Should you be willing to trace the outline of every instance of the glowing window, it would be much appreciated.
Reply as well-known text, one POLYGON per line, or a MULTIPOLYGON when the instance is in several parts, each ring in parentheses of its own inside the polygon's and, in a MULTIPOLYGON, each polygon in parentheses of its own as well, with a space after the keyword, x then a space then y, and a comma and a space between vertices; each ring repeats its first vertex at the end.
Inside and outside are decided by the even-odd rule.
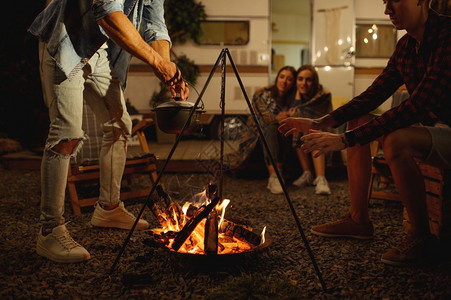
POLYGON ((392 54, 395 49, 396 44, 397 40, 397 32, 395 28, 391 25, 371 24, 356 24, 356 58, 389 58, 392 54))

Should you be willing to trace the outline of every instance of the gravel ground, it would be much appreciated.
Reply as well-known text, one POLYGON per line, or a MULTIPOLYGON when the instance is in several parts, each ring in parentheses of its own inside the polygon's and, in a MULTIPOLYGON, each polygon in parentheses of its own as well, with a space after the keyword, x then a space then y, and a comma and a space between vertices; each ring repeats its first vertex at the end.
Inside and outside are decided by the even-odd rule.
MULTIPOLYGON (((370 212, 375 228, 376 235, 373 240, 361 241, 342 239, 328 239, 315 236, 310 233, 310 226, 327 221, 332 221, 347 211, 349 195, 346 178, 342 175, 330 176, 330 185, 333 193, 329 196, 316 196, 313 187, 299 189, 288 185, 289 196, 293 204, 328 290, 324 292, 290 210, 284 195, 271 195, 266 188, 266 179, 242 177, 227 175, 224 179, 224 197, 232 199, 225 217, 245 219, 259 233, 265 225, 273 241, 269 247, 252 254, 232 256, 218 259, 200 258, 188 258, 182 255, 175 255, 150 243, 149 232, 134 232, 113 273, 109 272, 126 238, 128 231, 95 228, 90 225, 92 209, 86 208, 81 216, 73 216, 70 205, 66 205, 66 217, 70 222, 67 226, 75 239, 91 252, 92 260, 78 264, 57 264, 35 254, 35 239, 38 231, 40 180, 38 171, 0 170, 0 244, 2 251, 0 255, 0 299, 105 299, 132 299, 136 298, 155 299, 294 299, 317 298, 325 299, 346 298, 422 299, 449 299, 451 295, 451 262, 447 261, 419 267, 399 268, 387 266, 380 262, 380 255, 400 241, 402 229, 402 207, 398 204, 372 202, 370 212)), ((162 179, 170 191, 187 195, 193 190, 208 183, 208 176, 196 174, 165 174, 162 179)), ((126 206, 135 214, 141 209, 144 201, 127 202, 126 206)), ((159 226, 147 208, 143 216, 155 227, 159 226)), ((184 201, 175 194, 173 198, 184 201)))

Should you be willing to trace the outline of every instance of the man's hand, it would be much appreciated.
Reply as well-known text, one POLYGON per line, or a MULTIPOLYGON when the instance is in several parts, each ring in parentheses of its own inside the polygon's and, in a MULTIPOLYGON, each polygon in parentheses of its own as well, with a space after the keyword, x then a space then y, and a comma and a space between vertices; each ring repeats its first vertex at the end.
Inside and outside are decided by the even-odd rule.
POLYGON ((315 158, 321 155, 331 151, 336 151, 344 149, 347 147, 346 138, 345 140, 344 134, 335 134, 327 132, 323 132, 318 130, 309 130, 310 133, 301 137, 301 141, 303 141, 301 148, 305 153, 309 153, 313 151, 318 150, 319 151, 313 154, 315 158))
POLYGON ((289 117, 291 117, 295 116, 297 111, 297 107, 291 107, 290 109, 289 107, 288 113, 289 117))
POLYGON ((189 93, 189 87, 187 81, 183 80, 183 85, 182 83, 179 87, 180 89, 179 93, 180 93, 181 100, 185 101, 186 100, 188 99, 189 93))
POLYGON ((286 136, 288 136, 296 132, 308 132, 309 129, 312 128, 313 123, 313 119, 297 117, 290 117, 281 121, 278 130, 286 136))
POLYGON ((289 117, 289 112, 287 111, 283 111, 279 112, 276 116, 277 117, 275 117, 279 124, 284 120, 289 117))
MULTIPOLYGON (((163 63, 163 69, 154 68, 154 72, 170 92, 173 99, 178 94, 182 100, 186 100, 189 94, 189 90, 188 85, 186 81, 181 82, 181 75, 179 71, 177 74, 177 66, 173 64, 167 64, 165 69, 163 63), (166 82, 172 79, 173 77, 177 83, 169 84, 171 83, 166 84, 166 82), (167 67, 169 67, 169 71, 166 71, 167 74, 163 74, 166 72, 163 70, 168 70, 167 67)), ((149 45, 165 60, 170 62, 170 45, 168 41, 164 40, 160 40, 154 41, 149 45)))
POLYGON ((186 100, 188 96, 189 92, 187 85, 182 78, 181 74, 176 65, 169 61, 169 42, 163 42, 152 46, 146 43, 130 21, 122 12, 117 11, 109 14, 96 22, 104 29, 109 38, 119 46, 134 56, 151 66, 155 74, 169 89, 173 98, 178 92, 182 100, 186 100), (166 46, 167 50, 163 50, 166 46))
POLYGON ((171 98, 175 98, 178 94, 180 96, 180 100, 184 101, 187 100, 189 94, 189 90, 187 82, 183 79, 180 71, 174 63, 167 61, 165 62, 171 64, 171 71, 175 69, 174 73, 170 72, 171 73, 160 73, 161 71, 154 67, 154 72, 160 79, 165 85, 167 89, 171 92, 171 98), (168 78, 168 74, 173 74, 173 76, 168 78))

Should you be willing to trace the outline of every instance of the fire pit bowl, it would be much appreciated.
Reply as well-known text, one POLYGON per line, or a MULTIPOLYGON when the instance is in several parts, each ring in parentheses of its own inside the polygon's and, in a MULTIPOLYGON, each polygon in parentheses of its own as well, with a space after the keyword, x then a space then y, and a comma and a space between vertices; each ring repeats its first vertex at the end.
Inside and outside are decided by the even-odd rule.
POLYGON ((179 259, 184 264, 188 262, 203 265, 216 265, 226 263, 231 260, 238 262, 236 258, 249 257, 245 254, 255 253, 268 247, 272 240, 266 234, 266 226, 260 234, 254 232, 251 226, 244 220, 234 219, 234 221, 224 218, 226 206, 230 203, 230 199, 225 199, 221 201, 217 194, 217 187, 214 183, 210 183, 204 191, 193 196, 190 202, 186 202, 182 207, 165 192, 163 186, 158 185, 156 189, 159 198, 151 200, 150 209, 162 227, 146 231, 151 235, 144 241, 147 245, 160 248, 171 253, 172 258, 179 259))
MULTIPOLYGON (((264 241, 262 244, 262 236, 254 232, 249 226, 236 223, 225 219, 221 227, 221 231, 227 238, 225 239, 235 239, 247 243, 250 247, 246 249, 236 249, 236 251, 223 252, 213 253, 215 254, 200 252, 193 253, 181 251, 176 251, 168 246, 170 239, 177 233, 166 232, 165 234, 161 228, 152 229, 148 232, 152 235, 153 240, 152 244, 162 248, 182 258, 191 259, 210 259, 214 260, 235 258, 250 254, 259 252, 268 247, 272 242, 272 238, 266 234, 264 236, 264 241)), ((225 241, 223 236, 218 238, 220 244, 225 241)))

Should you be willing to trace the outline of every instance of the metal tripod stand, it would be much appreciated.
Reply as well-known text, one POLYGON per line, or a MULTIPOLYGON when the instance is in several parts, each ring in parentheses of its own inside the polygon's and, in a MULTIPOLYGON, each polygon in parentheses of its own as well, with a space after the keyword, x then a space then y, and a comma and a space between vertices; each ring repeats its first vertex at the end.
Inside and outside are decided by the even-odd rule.
POLYGON ((189 115, 188 119, 184 125, 173 146, 145 201, 118 254, 109 272, 113 272, 121 257, 130 239, 137 224, 143 213, 146 206, 149 206, 149 200, 159 182, 161 177, 165 170, 187 127, 190 122, 191 118, 200 102, 204 93, 220 62, 222 66, 221 85, 221 98, 220 102, 221 112, 221 133, 220 164, 219 198, 222 199, 223 177, 224 139, 223 141, 224 127, 225 105, 225 89, 226 59, 228 58, 237 79, 254 121, 257 126, 258 132, 261 139, 270 159, 282 188, 289 207, 308 253, 320 282, 324 292, 327 292, 327 288, 317 264, 314 256, 304 232, 291 200, 289 196, 281 175, 277 167, 266 140, 263 133, 261 126, 250 101, 228 48, 223 48, 214 66, 211 71, 203 88, 189 115))

